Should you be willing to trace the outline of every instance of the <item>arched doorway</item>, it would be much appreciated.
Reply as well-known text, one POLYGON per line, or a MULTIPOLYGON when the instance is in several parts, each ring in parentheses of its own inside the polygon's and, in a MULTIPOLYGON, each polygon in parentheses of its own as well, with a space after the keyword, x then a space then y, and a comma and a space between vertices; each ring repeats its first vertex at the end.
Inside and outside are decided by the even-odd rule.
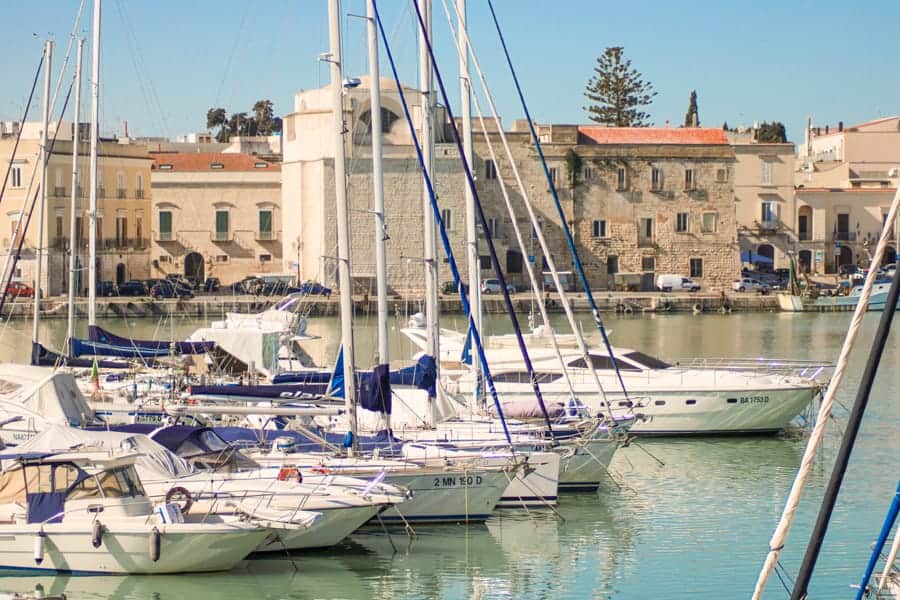
POLYGON ((809 250, 801 250, 798 255, 799 271, 802 273, 810 273, 812 270, 812 252, 809 250))
POLYGON ((124 263, 118 263, 116 267, 116 284, 121 284, 125 282, 126 278, 126 267, 124 263))
POLYGON ((184 276, 192 279, 192 280, 201 284, 205 281, 204 270, 205 267, 202 255, 196 252, 192 252, 187 254, 184 261, 184 276))
POLYGON ((852 250, 847 246, 842 246, 838 258, 838 266, 853 264, 853 259, 852 250))

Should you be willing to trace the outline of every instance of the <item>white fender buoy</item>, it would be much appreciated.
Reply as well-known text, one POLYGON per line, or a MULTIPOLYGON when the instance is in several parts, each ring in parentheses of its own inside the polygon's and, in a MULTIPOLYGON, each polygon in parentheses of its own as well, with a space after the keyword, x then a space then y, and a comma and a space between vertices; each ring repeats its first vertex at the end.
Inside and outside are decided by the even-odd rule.
POLYGON ((34 559, 36 564, 39 565, 43 562, 44 558, 44 554, 45 542, 46 535, 43 531, 39 531, 35 538, 34 549, 34 559))
POLYGON ((99 520, 94 520, 92 527, 92 546, 95 548, 99 548, 102 544, 103 527, 99 520))
POLYGON ((159 561, 161 550, 161 536, 159 530, 155 527, 150 531, 149 542, 149 554, 152 561, 155 562, 159 561))
POLYGON ((629 305, 625 305, 623 309, 623 313, 626 314, 632 314, 633 312, 633 308, 629 305))
POLYGON ((702 312, 702 307, 700 303, 695 303, 692 308, 692 310, 694 314, 698 314, 702 312))

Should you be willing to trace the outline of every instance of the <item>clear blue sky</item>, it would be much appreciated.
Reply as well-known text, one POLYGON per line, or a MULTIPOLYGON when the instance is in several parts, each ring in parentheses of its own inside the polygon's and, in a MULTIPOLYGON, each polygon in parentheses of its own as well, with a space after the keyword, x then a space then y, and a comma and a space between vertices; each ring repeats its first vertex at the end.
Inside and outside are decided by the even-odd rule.
MULTIPOLYGON (((876 0, 864 2, 759 0, 754 2, 686 1, 495 0, 534 117, 541 122, 585 123, 583 90, 597 57, 606 46, 622 45, 635 66, 653 83, 659 95, 649 110, 656 125, 682 123, 691 89, 698 91, 701 125, 749 124, 756 120, 782 120, 792 140, 800 143, 807 114, 817 123, 853 123, 900 112, 900 51, 895 44, 900 3, 876 0)), ((327 83, 328 72, 315 58, 328 47, 326 0, 104 0, 102 131, 120 133, 127 119, 131 135, 176 135, 205 129, 205 112, 220 105, 229 111, 248 110, 256 99, 271 98, 278 114, 291 111, 293 93, 327 83)), ((60 65, 80 0, 6 1, 0 31, 3 56, 0 119, 19 119, 40 52, 41 39, 51 35, 57 42, 56 69, 60 65)), ((522 116, 484 0, 469 0, 471 35, 506 123, 522 116)), ((381 7, 395 52, 402 58, 401 75, 415 84, 415 28, 408 0, 382 0, 381 7)), ((362 74, 367 68, 363 21, 344 18, 345 69, 348 75, 362 74)), ((440 0, 435 0, 435 40, 454 104, 457 61, 440 0)), ((364 13, 364 0, 343 0, 343 12, 364 13)), ((91 1, 87 0, 80 31, 89 38, 91 1)))

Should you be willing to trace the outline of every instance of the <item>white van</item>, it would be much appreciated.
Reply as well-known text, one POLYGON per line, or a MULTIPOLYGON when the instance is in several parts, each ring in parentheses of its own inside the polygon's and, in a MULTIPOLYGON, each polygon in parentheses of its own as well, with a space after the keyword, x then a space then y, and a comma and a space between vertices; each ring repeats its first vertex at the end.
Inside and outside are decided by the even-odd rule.
POLYGON ((695 292, 700 290, 701 286, 689 278, 673 274, 662 274, 657 277, 656 285, 657 289, 664 292, 679 291, 686 291, 695 292))

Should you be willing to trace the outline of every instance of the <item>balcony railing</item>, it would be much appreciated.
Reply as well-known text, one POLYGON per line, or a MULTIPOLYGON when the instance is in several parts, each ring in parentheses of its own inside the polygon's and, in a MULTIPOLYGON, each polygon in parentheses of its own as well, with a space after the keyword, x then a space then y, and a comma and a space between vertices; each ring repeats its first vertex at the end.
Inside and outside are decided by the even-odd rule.
POLYGON ((58 198, 62 197, 66 197, 66 188, 63 186, 55 186, 53 189, 53 196, 58 198))
POLYGON ((276 241, 279 237, 280 232, 274 231, 257 231, 256 234, 256 241, 276 241))
POLYGON ((835 231, 833 234, 833 241, 856 241, 858 235, 854 232, 846 231, 835 231))
POLYGON ((139 200, 144 198, 144 190, 142 189, 136 189, 135 192, 135 199, 139 199, 139 200))
POLYGON ((210 234, 211 241, 216 242, 227 242, 232 241, 232 231, 212 231, 210 234))
POLYGON ((174 241, 175 237, 173 231, 162 231, 158 232, 155 232, 155 237, 156 241, 167 242, 174 241))
POLYGON ((60 250, 63 251, 68 250, 69 238, 67 237, 56 237, 51 240, 51 247, 56 250, 60 250))
POLYGON ((654 247, 655 245, 654 239, 652 237, 638 236, 637 243, 638 247, 646 248, 647 247, 654 247))
POLYGON ((117 188, 116 193, 117 200, 118 199, 125 199, 126 197, 126 190, 123 188, 117 188))
POLYGON ((101 198, 105 198, 106 196, 106 191, 104 187, 100 186, 98 186, 97 191, 97 197, 101 198))
POLYGON ((776 219, 765 219, 757 222, 757 227, 760 232, 775 232, 779 230, 781 223, 776 219))
POLYGON ((808 231, 800 231, 798 234, 798 241, 812 241, 812 233, 808 231))

